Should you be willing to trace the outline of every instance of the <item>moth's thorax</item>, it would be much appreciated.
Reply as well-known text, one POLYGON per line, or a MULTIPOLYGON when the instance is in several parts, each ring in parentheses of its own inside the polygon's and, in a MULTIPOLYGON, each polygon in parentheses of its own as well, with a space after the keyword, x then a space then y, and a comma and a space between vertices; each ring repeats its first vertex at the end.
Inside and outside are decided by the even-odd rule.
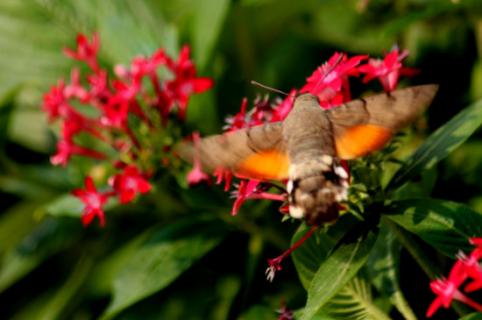
POLYGON ((291 163, 296 163, 303 160, 306 157, 319 156, 323 154, 334 155, 334 145, 331 124, 324 111, 320 106, 316 97, 306 94, 298 97, 295 101, 294 107, 283 123, 283 137, 291 163))

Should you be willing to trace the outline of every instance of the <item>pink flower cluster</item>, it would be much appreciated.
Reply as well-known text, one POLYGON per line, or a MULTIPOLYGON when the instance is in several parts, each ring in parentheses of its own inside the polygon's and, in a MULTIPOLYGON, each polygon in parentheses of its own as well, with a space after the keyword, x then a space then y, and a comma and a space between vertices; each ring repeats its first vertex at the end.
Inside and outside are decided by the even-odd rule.
POLYGON ((482 312, 482 305, 474 301, 468 297, 461 291, 461 287, 465 284, 462 290, 468 293, 478 290, 482 288, 482 268, 479 263, 482 258, 482 238, 470 238, 470 243, 476 247, 473 250, 468 256, 463 253, 460 253, 456 262, 453 266, 449 274, 448 278, 436 279, 430 283, 430 288, 437 296, 428 309, 426 313, 426 317, 431 317, 440 307, 449 308, 453 300, 457 300, 472 307, 477 311, 482 312))
POLYGON ((211 79, 197 76, 195 65, 190 58, 190 50, 188 46, 182 48, 177 60, 172 59, 163 49, 159 49, 150 56, 139 56, 133 59, 129 67, 116 66, 112 75, 98 63, 99 37, 95 34, 90 41, 85 35, 79 34, 77 38, 77 48, 63 50, 66 55, 85 64, 87 70, 82 76, 79 68, 73 68, 69 83, 61 80, 44 95, 43 109, 48 115, 50 122, 61 120, 61 131, 56 153, 51 157, 51 164, 66 166, 73 156, 81 156, 99 160, 109 160, 115 172, 109 179, 110 190, 103 192, 97 191, 92 178, 87 176, 85 180, 85 188, 74 190, 73 194, 85 204, 82 220, 86 226, 97 216, 102 226, 105 222, 103 207, 109 198, 116 196, 121 204, 126 204, 133 200, 137 194, 147 193, 151 188, 148 180, 156 167, 155 159, 150 159, 152 141, 148 138, 164 130, 170 115, 175 112, 180 120, 184 120, 189 99, 192 94, 204 92, 214 86, 211 79), (85 146, 84 139, 89 136, 97 140, 95 145, 105 151, 85 146), (165 68, 170 77, 166 79, 159 79, 158 72, 161 67, 165 68))

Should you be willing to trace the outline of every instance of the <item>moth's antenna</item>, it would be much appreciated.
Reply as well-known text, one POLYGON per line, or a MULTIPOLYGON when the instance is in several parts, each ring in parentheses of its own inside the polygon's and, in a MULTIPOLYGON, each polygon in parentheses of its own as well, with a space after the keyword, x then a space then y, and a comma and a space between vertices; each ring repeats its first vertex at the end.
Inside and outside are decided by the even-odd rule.
POLYGON ((282 91, 278 89, 273 88, 262 84, 256 81, 252 80, 251 81, 250 83, 254 85, 270 91, 272 91, 283 95, 288 96, 288 93, 282 91))

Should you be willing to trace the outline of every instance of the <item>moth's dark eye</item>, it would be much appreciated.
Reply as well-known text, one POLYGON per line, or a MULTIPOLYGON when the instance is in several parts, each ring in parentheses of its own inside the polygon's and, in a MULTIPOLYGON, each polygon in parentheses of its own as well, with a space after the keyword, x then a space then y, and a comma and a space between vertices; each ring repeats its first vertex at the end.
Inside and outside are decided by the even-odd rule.
POLYGON ((339 180, 339 178, 334 171, 324 171, 323 174, 326 180, 335 182, 339 180))

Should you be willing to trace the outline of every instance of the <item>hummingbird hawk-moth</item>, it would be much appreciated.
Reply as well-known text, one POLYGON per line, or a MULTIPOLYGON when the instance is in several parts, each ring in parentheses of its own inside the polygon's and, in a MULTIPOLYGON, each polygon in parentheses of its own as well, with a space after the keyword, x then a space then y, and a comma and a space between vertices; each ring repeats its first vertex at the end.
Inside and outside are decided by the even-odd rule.
POLYGON ((436 84, 416 86, 354 100, 328 110, 321 108, 316 96, 309 94, 301 94, 295 99, 293 108, 284 121, 255 126, 204 138, 197 144, 184 144, 179 150, 180 156, 192 162, 194 154, 200 159, 203 169, 211 172, 219 168, 230 170, 239 177, 261 180, 288 180, 287 185, 290 215, 295 218, 304 218, 309 224, 318 225, 336 220, 338 216, 338 202, 346 200, 348 185, 348 175, 341 165, 339 161, 358 158, 380 149, 391 139, 396 132, 414 120, 431 102, 438 88, 436 84))

